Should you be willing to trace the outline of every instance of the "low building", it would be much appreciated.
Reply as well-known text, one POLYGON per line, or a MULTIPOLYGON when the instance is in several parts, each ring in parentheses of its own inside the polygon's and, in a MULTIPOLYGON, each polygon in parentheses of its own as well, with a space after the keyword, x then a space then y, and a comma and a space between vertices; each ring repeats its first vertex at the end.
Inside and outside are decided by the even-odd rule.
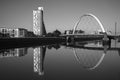
POLYGON ((72 34, 73 32, 73 30, 65 30, 64 34, 72 34))
POLYGON ((0 28, 0 38, 7 37, 9 37, 9 32, 7 28, 0 28))
MULTIPOLYGON (((85 32, 86 31, 80 30, 75 30, 75 34, 84 34, 85 32)), ((73 34, 73 30, 65 30, 64 34, 73 34)))
POLYGON ((9 32, 9 36, 13 38, 14 36, 15 38, 15 33, 16 33, 15 29, 10 29, 8 30, 9 32))
MULTIPOLYGON (((21 28, 13 29, 1 28, 0 29, 0 33, 4 35, 8 34, 9 36, 6 37, 12 37, 10 38, 17 37, 27 37, 27 29, 21 28)), ((4 36, 3 35, 3 37, 4 37, 4 36)))
POLYGON ((13 29, 15 30, 14 35, 14 37, 27 37, 27 29, 21 28, 17 28, 19 29, 13 29))
POLYGON ((5 34, 9 33, 8 29, 6 28, 0 28, 0 33, 5 34))

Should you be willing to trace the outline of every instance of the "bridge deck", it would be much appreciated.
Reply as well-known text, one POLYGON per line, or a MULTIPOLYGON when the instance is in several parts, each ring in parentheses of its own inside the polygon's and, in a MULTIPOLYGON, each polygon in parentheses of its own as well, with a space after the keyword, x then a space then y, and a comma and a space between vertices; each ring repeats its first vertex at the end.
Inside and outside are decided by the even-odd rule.
MULTIPOLYGON (((97 38, 102 38, 100 39, 104 38, 104 35, 102 34, 69 34, 65 35, 60 35, 63 37, 72 37, 84 39, 89 39, 94 38, 92 39, 97 38)), ((111 35, 107 35, 109 39, 114 39, 119 37, 120 36, 111 35)))

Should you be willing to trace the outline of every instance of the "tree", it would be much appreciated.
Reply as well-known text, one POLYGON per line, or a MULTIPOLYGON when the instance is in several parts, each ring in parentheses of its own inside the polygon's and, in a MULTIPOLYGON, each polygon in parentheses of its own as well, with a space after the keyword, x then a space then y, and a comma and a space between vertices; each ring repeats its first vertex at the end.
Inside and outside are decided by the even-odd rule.
POLYGON ((27 33, 27 37, 37 37, 32 31, 28 31, 27 33))
POLYGON ((49 33, 51 32, 47 33, 47 35, 45 36, 49 37, 53 37, 54 36, 53 33, 49 33))
POLYGON ((57 30, 53 31, 53 35, 56 37, 58 37, 62 34, 61 33, 60 31, 56 29, 57 30))
POLYGON ((85 33, 85 31, 81 30, 79 30, 78 33, 85 33))
POLYGON ((58 37, 62 34, 61 33, 59 30, 55 30, 55 31, 47 33, 46 36, 47 37, 58 37))

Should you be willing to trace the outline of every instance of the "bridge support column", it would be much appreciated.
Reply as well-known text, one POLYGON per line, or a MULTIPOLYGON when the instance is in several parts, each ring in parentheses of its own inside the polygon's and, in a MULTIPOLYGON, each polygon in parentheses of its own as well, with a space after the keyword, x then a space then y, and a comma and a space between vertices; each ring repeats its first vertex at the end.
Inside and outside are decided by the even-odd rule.
POLYGON ((111 47, 111 40, 112 39, 108 38, 107 33, 104 33, 103 43, 103 47, 105 45, 109 45, 107 46, 111 47))
POLYGON ((120 50, 118 50, 118 53, 120 57, 120 50))
POLYGON ((66 38, 66 42, 70 42, 68 43, 73 42, 74 42, 74 37, 72 36, 67 36, 66 38))
POLYGON ((120 42, 120 35, 118 38, 118 42, 120 42))
POLYGON ((69 45, 74 45, 74 41, 75 43, 74 38, 73 36, 67 36, 66 39, 66 43, 69 45))

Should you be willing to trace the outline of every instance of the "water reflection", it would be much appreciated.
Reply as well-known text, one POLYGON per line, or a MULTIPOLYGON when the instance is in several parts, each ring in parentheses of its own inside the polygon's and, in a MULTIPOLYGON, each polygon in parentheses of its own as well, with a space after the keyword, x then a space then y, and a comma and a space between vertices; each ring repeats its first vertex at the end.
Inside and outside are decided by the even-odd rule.
POLYGON ((37 73, 42 76, 43 74, 44 76, 44 61, 46 52, 46 48, 51 49, 53 48, 57 50, 58 49, 60 48, 60 44, 50 44, 52 45, 47 45, 36 47, 33 49, 33 54, 34 52, 33 56, 34 70, 35 73, 37 73))
MULTIPOLYGON (((80 42, 64 43, 66 42, 59 44, 43 45, 31 47, 33 48, 33 72, 36 73, 41 76, 45 75, 46 72, 44 72, 44 64, 46 52, 47 49, 52 50, 53 48, 57 50, 64 46, 65 47, 71 50, 71 48, 75 57, 75 61, 76 59, 78 63, 85 69, 90 70, 94 70, 100 66, 100 65, 103 61, 105 57, 105 56, 109 50, 116 51, 118 51, 120 56, 120 48, 115 47, 111 47, 110 44, 106 44, 101 41, 88 41, 84 42, 80 42), (90 52, 91 51, 93 52, 90 52), (95 51, 97 52, 94 52, 95 51)), ((0 58, 7 57, 22 57, 26 55, 26 54, 30 54, 28 53, 28 49, 26 46, 25 48, 21 48, 7 49, 1 49, 0 52, 0 58)))
POLYGON ((34 65, 34 72, 36 72, 40 75, 44 75, 44 68, 43 64, 44 66, 44 61, 46 49, 46 46, 42 46, 34 48, 33 53, 34 51, 33 57, 34 61, 33 59, 34 65))
POLYGON ((107 53, 108 48, 112 47, 108 44, 104 44, 104 46, 102 41, 95 41, 93 42, 89 41, 88 43, 88 41, 83 43, 81 42, 77 42, 71 43, 67 44, 69 43, 65 44, 66 47, 70 47, 73 48, 73 52, 76 60, 82 65, 80 66, 84 66, 82 67, 86 69, 92 70, 96 68, 100 65, 104 58, 106 53, 107 53), (86 52, 82 53, 78 50, 80 49, 95 50, 103 50, 103 53, 102 54, 94 53, 87 53, 89 52, 85 53, 86 52), (90 46, 86 44, 95 44, 93 45, 95 46, 91 45, 90 46))
POLYGON ((117 51, 118 51, 119 55, 120 53, 120 48, 112 47, 111 48, 111 43, 112 42, 108 43, 101 41, 89 41, 85 42, 75 42, 64 44, 64 46, 68 47, 73 48, 73 52, 76 59, 81 65, 82 67, 83 65, 83 68, 87 69, 92 70, 98 67, 102 62, 108 50, 117 51), (89 50, 99 51, 103 51, 104 52, 100 54, 98 53, 88 53, 90 52, 84 53, 86 52, 82 53, 78 50, 80 49, 89 50))
POLYGON ((44 60, 45 56, 46 48, 50 49, 55 48, 56 50, 60 48, 62 46, 73 48, 73 52, 76 59, 83 67, 83 68, 87 69, 92 70, 96 69, 102 62, 108 50, 117 50, 119 51, 120 49, 118 48, 111 48, 110 44, 106 44, 101 41, 94 41, 92 42, 81 42, 67 43, 68 44, 64 43, 60 44, 55 44, 44 46, 42 46, 34 48, 34 72, 38 72, 39 75, 44 75, 44 65, 43 67, 44 63, 44 60), (80 52, 76 50, 80 50, 80 49, 95 50, 99 51, 99 50, 104 52, 102 53, 98 53, 100 54, 96 53, 79 53, 80 52), (93 44, 97 46, 88 46, 88 44, 93 44), (78 54, 80 55, 78 57, 77 53, 78 54))
POLYGON ((80 66, 84 66, 82 67, 89 70, 92 70, 96 68, 100 65, 103 60, 105 56, 105 53, 101 54, 98 54, 94 53, 96 54, 92 53, 94 54, 88 53, 79 53, 79 57, 77 54, 77 51, 74 49, 73 49, 76 60, 82 65, 80 66))
POLYGON ((1 49, 0 52, 0 58, 7 57, 21 57, 26 55, 27 53, 27 49, 29 48, 17 48, 13 49, 1 49))

